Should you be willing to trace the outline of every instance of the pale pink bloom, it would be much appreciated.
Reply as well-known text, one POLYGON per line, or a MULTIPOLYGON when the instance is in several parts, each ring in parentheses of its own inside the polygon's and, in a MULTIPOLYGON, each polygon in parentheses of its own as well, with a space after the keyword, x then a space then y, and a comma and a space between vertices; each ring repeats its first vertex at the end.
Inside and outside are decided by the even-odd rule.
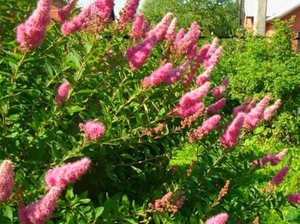
POLYGON ((221 45, 208 60, 205 60, 203 64, 204 68, 207 68, 211 66, 214 67, 216 66, 218 62, 220 57, 223 50, 223 48, 221 45))
POLYGON ((218 101, 211 105, 207 107, 207 113, 211 114, 215 113, 220 110, 222 109, 226 102, 226 98, 222 98, 218 100, 218 101))
POLYGON ((277 100, 276 100, 274 104, 271 106, 265 109, 263 115, 264 120, 269 121, 272 117, 275 111, 279 108, 281 104, 281 100, 279 99, 277 100))
POLYGON ((99 138, 104 135, 105 131, 105 127, 104 127, 103 123, 102 123, 98 121, 87 121, 85 124, 81 123, 79 125, 80 131, 83 131, 84 133, 84 137, 88 140, 95 140, 99 138))
POLYGON ((184 94, 181 98, 179 102, 179 106, 182 107, 188 107, 196 103, 200 102, 203 97, 207 94, 210 88, 210 84, 208 81, 201 86, 196 89, 193 90, 184 94))
POLYGON ((154 36, 153 35, 150 39, 146 39, 131 47, 127 49, 126 53, 126 57, 129 62, 130 66, 133 70, 142 67, 143 65, 146 61, 151 52, 153 47, 154 47, 156 41, 156 37, 154 36))
POLYGON ((189 62, 188 60, 183 63, 183 64, 178 67, 172 69, 164 79, 163 82, 164 82, 171 85, 175 83, 180 80, 181 80, 181 79, 183 75, 186 71, 189 64, 189 62))
POLYGON ((271 185, 275 185, 278 186, 283 180, 287 174, 288 170, 289 170, 289 166, 284 166, 272 179, 270 182, 271 185))
POLYGON ((55 102, 56 101, 58 106, 61 106, 63 102, 67 99, 68 95, 69 87, 70 84, 67 82, 62 83, 60 86, 59 86, 57 94, 55 98, 55 102))
POLYGON ((184 28, 180 28, 180 29, 177 34, 175 39, 175 43, 179 43, 177 42, 180 41, 185 35, 185 29, 184 28))
POLYGON ((88 169, 92 161, 88 158, 82 158, 82 159, 72 163, 68 163, 60 167, 56 167, 47 171, 45 178, 45 182, 49 189, 56 187, 60 189, 64 189, 67 185, 74 182, 82 176, 88 169))
POLYGON ((288 201, 292 204, 300 204, 300 193, 295 193, 297 194, 289 194, 288 197, 288 201))
POLYGON ((175 36, 175 30, 177 23, 177 18, 173 18, 168 28, 166 33, 165 38, 170 41, 174 40, 175 36))
POLYGON ((228 218, 229 218, 227 213, 221 213, 219 214, 215 216, 214 216, 206 221, 205 224, 225 224, 227 222, 228 218))
POLYGON ((186 199, 186 196, 181 196, 178 201, 174 204, 172 205, 171 212, 174 214, 181 208, 184 203, 186 199))
POLYGON ((17 38, 17 42, 22 46, 30 48, 33 48, 41 45, 45 37, 46 28, 47 26, 50 22, 50 13, 52 1, 50 0, 39 0, 37 4, 37 8, 35 9, 31 15, 25 22, 18 25, 16 30, 17 38))
POLYGON ((188 53, 195 44, 197 43, 200 33, 199 25, 194 21, 191 25, 190 29, 189 30, 185 35, 184 37, 174 43, 176 44, 174 45, 177 51, 180 55, 184 55, 188 53))
POLYGON ((210 67, 206 69, 203 73, 196 77, 196 83, 198 86, 202 85, 209 80, 210 77, 213 70, 213 67, 210 67))
POLYGON ((211 44, 210 45, 205 57, 206 57, 206 59, 212 58, 210 57, 214 54, 218 47, 219 40, 218 38, 214 38, 211 44))
POLYGON ((163 82, 165 78, 171 70, 172 68, 172 64, 170 63, 166 63, 153 72, 152 72, 150 76, 145 77, 142 81, 142 86, 145 88, 150 86, 151 87, 155 87, 159 84, 163 82))
POLYGON ((196 129, 192 131, 192 132, 188 134, 190 142, 194 142, 199 139, 200 139, 204 136, 208 134, 211 130, 213 130, 221 119, 221 116, 219 115, 214 115, 203 122, 201 126, 200 126, 196 129))
POLYGON ((127 0, 127 1, 124 8, 121 10, 120 15, 118 21, 118 28, 121 30, 125 29, 127 24, 133 21, 135 15, 137 11, 137 9, 139 5, 140 0, 127 0))
POLYGON ((132 28, 129 34, 133 39, 137 40, 143 37, 144 32, 143 28, 143 24, 145 20, 144 19, 144 14, 142 13, 140 13, 136 18, 132 25, 132 28))
POLYGON ((70 14, 70 13, 74 8, 77 2, 77 0, 71 0, 67 5, 60 9, 59 9, 57 13, 57 17, 58 21, 63 22, 67 20, 70 14))
POLYGON ((220 138, 221 144, 224 148, 228 149, 233 147, 237 144, 239 135, 240 135, 242 126, 243 125, 245 113, 239 113, 233 120, 231 124, 227 127, 226 131, 222 134, 220 138))
POLYGON ((288 149, 285 149, 283 150, 279 153, 275 155, 273 159, 270 161, 271 165, 276 165, 284 158, 288 151, 288 149))
POLYGON ((156 37, 156 41, 159 43, 163 41, 167 32, 169 26, 172 19, 172 13, 168 12, 162 19, 159 23, 155 25, 155 27, 146 33, 146 37, 149 38, 154 35, 156 37))
POLYGON ((56 203, 59 198, 62 190, 56 187, 52 187, 44 197, 38 201, 34 202, 30 204, 26 207, 21 207, 18 212, 19 220, 22 224, 42 224, 46 222, 46 220, 50 218, 54 212, 56 208, 56 203))
POLYGON ((222 96, 226 90, 227 87, 229 82, 229 77, 227 76, 222 82, 219 86, 215 87, 212 92, 213 97, 219 98, 222 97, 222 96))
POLYGON ((14 168, 12 162, 9 160, 5 160, 1 163, 0 168, 0 202, 4 202, 5 201, 9 198, 12 193, 13 188, 15 183, 14 180, 13 172, 14 168))
POLYGON ((62 24, 61 29, 62 33, 65 35, 69 35, 75 33, 75 32, 85 28, 87 27, 87 22, 90 15, 91 7, 91 5, 89 5, 89 6, 85 8, 73 18, 70 20, 62 24))
POLYGON ((258 124, 262 118, 263 116, 264 111, 267 106, 268 103, 270 99, 269 96, 265 96, 259 103, 258 102, 254 108, 252 108, 250 112, 246 114, 244 122, 244 127, 248 129, 254 129, 258 124))
POLYGON ((234 118, 239 112, 247 113, 246 114, 250 112, 252 108, 254 108, 256 104, 256 100, 254 99, 255 100, 251 100, 250 104, 249 102, 245 102, 241 105, 237 106, 233 108, 233 114, 234 118))
POLYGON ((178 106, 175 110, 174 113, 175 115, 179 115, 181 118, 185 118, 190 116, 201 110, 202 112, 204 109, 204 104, 201 102, 197 102, 192 105, 190 105, 186 107, 182 107, 178 106))

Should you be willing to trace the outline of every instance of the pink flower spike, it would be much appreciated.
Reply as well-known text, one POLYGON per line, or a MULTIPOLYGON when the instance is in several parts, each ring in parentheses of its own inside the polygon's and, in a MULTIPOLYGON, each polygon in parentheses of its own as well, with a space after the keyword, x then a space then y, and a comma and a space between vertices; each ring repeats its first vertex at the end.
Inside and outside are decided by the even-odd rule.
POLYGON ((257 103, 255 107, 251 109, 251 111, 247 114, 246 114, 244 123, 244 127, 248 129, 254 129, 259 123, 263 116, 264 111, 267 106, 268 103, 270 99, 269 96, 265 96, 259 103, 257 103))
POLYGON ((143 32, 143 24, 145 20, 144 19, 144 14, 142 13, 140 13, 136 18, 132 25, 132 28, 129 34, 134 40, 138 40, 138 39, 142 38, 144 30, 143 32))
POLYGON ((199 103, 196 103, 187 107, 180 107, 180 106, 175 109, 174 114, 174 115, 178 115, 182 118, 185 118, 190 116, 196 113, 196 112, 203 111, 204 109, 204 104, 201 102, 197 102, 199 103))
POLYGON ((222 109, 226 102, 226 98, 222 98, 220 99, 216 102, 213 104, 209 106, 208 105, 207 112, 207 113, 212 114, 213 114, 222 109))
POLYGON ((199 86, 203 85, 204 83, 208 81, 210 77, 213 70, 213 67, 210 67, 208 68, 200 75, 196 77, 196 84, 199 86))
POLYGON ((263 114, 263 118, 265 121, 269 121, 272 117, 275 111, 279 108, 281 104, 281 100, 279 99, 277 100, 276 100, 274 104, 271 106, 265 109, 263 114))
POLYGON ((204 61, 204 65, 203 63, 204 68, 207 68, 211 66, 214 67, 216 66, 222 53, 223 49, 223 48, 221 45, 215 52, 208 60, 204 61))
POLYGON ((143 79, 142 82, 143 87, 146 88, 150 86, 151 87, 155 87, 159 84, 163 82, 165 77, 166 77, 171 70, 172 68, 172 64, 170 63, 166 63, 153 72, 152 71, 151 75, 143 79))
POLYGON ((284 166, 272 179, 270 182, 271 185, 275 185, 278 186, 283 180, 287 174, 288 170, 289 170, 289 166, 284 166))
POLYGON ((171 85, 175 83, 180 80, 181 80, 181 79, 183 75, 186 71, 189 64, 189 62, 188 60, 183 63, 183 64, 178 67, 172 69, 164 79, 163 82, 164 82, 171 85))
POLYGON ((87 121, 85 124, 81 123, 79 125, 80 131, 83 131, 84 133, 84 137, 88 140, 96 140, 102 136, 103 136, 105 132, 105 128, 103 124, 104 123, 102 123, 98 121, 87 121))
POLYGON ((62 83, 60 86, 59 86, 57 94, 55 98, 55 102, 56 101, 58 106, 61 106, 63 102, 67 99, 68 95, 69 87, 70 84, 67 82, 62 83))
POLYGON ((180 28, 180 29, 177 34, 175 39, 175 43, 176 43, 184 37, 185 33, 185 29, 184 28, 180 28))
POLYGON ((13 188, 15 184, 14 180, 13 171, 14 170, 13 163, 9 160, 5 160, 1 163, 0 168, 0 202, 4 202, 5 201, 9 198, 12 193, 13 188))
POLYGON ((284 158, 288 151, 288 149, 285 149, 283 150, 279 153, 275 155, 273 159, 270 161, 271 165, 275 165, 279 164, 280 161, 284 158))
POLYGON ((70 13, 74 8, 77 2, 77 0, 71 0, 67 5, 60 9, 57 13, 57 19, 61 22, 63 22, 67 20, 70 14, 70 13))
POLYGON ((134 46, 131 47, 127 49, 126 53, 126 57, 129 62, 130 66, 133 70, 137 69, 143 66, 151 52, 156 42, 156 37, 154 36, 150 37, 152 38, 146 39, 144 40, 134 46))
POLYGON ((125 29, 127 24, 133 21, 135 15, 137 11, 137 9, 139 5, 140 0, 127 0, 127 1, 124 8, 121 10, 118 22, 118 28, 121 30, 125 29))
POLYGON ((80 160, 72 163, 64 164, 66 165, 60 167, 56 167, 47 171, 45 178, 45 182, 48 188, 50 189, 54 187, 56 187, 60 189, 64 189, 67 185, 74 182, 82 176, 88 169, 92 161, 88 158, 83 158, 80 160))
POLYGON ((52 1, 50 0, 39 0, 37 4, 37 6, 33 13, 31 15, 25 22, 18 25, 16 31, 17 37, 17 41, 21 46, 29 48, 33 48, 41 45, 45 37, 46 28, 47 26, 50 22, 50 13, 52 1))
POLYGON ((229 218, 227 213, 221 213, 219 214, 215 216, 214 216, 206 221, 205 224, 225 224, 227 222, 228 218, 229 218))
POLYGON ((174 40, 175 36, 175 31, 177 23, 177 18, 173 18, 168 28, 166 33, 165 38, 170 41, 174 40))
POLYGON ((205 44, 207 45, 202 46, 196 58, 196 63, 199 67, 200 63, 203 63, 207 54, 207 53, 210 48, 210 44, 205 44))
POLYGON ((179 106, 182 107, 188 107, 196 103, 201 101, 201 100, 208 92, 210 88, 210 84, 211 83, 207 82, 206 83, 196 89, 192 90, 193 91, 188 92, 182 96, 179 102, 179 106))
POLYGON ((300 193, 295 193, 297 194, 289 194, 288 197, 288 201, 292 204, 300 204, 300 193))
POLYGON ((221 144, 225 149, 229 149, 233 147, 237 144, 238 140, 244 120, 245 113, 239 113, 233 120, 231 124, 227 127, 226 131, 222 134, 220 138, 221 144))
POLYGON ((42 224, 46 222, 46 220, 50 218, 54 212, 56 208, 56 203, 59 198, 62 190, 56 187, 52 187, 49 191, 43 198, 36 202, 32 203, 26 207, 21 207, 18 212, 19 220, 22 224, 42 224))
POLYGON ((215 128, 215 127, 221 119, 221 116, 219 115, 214 115, 202 123, 203 124, 196 129, 192 131, 194 132, 189 133, 189 138, 190 142, 194 142, 199 139, 206 135, 215 128))
POLYGON ((229 77, 227 76, 222 82, 219 86, 215 87, 212 92, 213 97, 218 98, 222 97, 222 96, 226 90, 227 87, 229 82, 229 77))

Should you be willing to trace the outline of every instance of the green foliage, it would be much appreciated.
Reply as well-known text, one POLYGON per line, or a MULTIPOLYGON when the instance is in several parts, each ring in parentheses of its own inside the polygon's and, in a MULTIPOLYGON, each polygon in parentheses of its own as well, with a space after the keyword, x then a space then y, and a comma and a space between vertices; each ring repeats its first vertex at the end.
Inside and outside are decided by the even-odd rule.
MULTIPOLYGON (((286 63, 285 69, 277 66, 276 74, 284 73, 286 78, 296 72, 297 57, 282 50, 271 56, 262 39, 248 39, 240 47, 245 50, 252 64, 244 67, 241 62, 242 52, 236 62, 226 54, 227 60, 223 60, 213 75, 218 74, 211 81, 213 87, 218 85, 226 76, 243 69, 244 74, 248 75, 251 84, 243 88, 244 93, 236 89, 241 80, 238 75, 232 81, 231 92, 227 93, 229 104, 221 113, 222 119, 218 128, 196 143, 187 145, 194 152, 195 161, 188 167, 172 173, 168 171, 170 158, 179 150, 186 147, 188 140, 187 133, 201 125, 210 115, 205 113, 191 124, 187 126, 182 125, 183 120, 171 113, 183 94, 198 87, 194 82, 187 88, 183 88, 181 81, 173 85, 160 84, 157 88, 143 88, 140 81, 167 61, 178 67, 186 60, 185 56, 172 55, 168 41, 156 45, 148 60, 140 69, 132 70, 124 56, 127 49, 136 43, 127 36, 128 30, 123 31, 117 30, 115 22, 110 24, 99 32, 84 30, 68 36, 63 36, 60 31, 61 24, 53 20, 47 29, 46 38, 40 47, 30 50, 22 49, 15 41, 15 28, 32 10, 31 5, 22 0, 15 5, 11 0, 0 7, 0 21, 10 20, 0 31, 0 85, 1 143, 0 158, 13 160, 15 168, 15 178, 16 186, 10 199, 1 205, 0 222, 17 222, 19 202, 28 204, 41 198, 47 191, 44 180, 45 173, 55 166, 75 161, 83 157, 89 157, 93 162, 88 171, 80 180, 68 186, 57 203, 57 209, 49 223, 201 223, 220 212, 228 212, 231 223, 243 220, 250 222, 257 216, 264 217, 270 210, 281 214, 281 207, 287 204, 285 196, 290 192, 277 188, 272 191, 265 192, 262 186, 267 184, 271 177, 259 172, 251 165, 251 161, 261 156, 242 149, 249 147, 246 137, 253 133, 243 129, 240 139, 240 145, 230 151, 221 147, 219 138, 233 118, 231 112, 237 101, 249 96, 261 96, 265 93, 270 93, 269 89, 277 88, 271 95, 273 99, 280 96, 283 101, 292 102, 291 94, 282 94, 292 88, 286 83, 286 87, 277 87, 270 76, 270 87, 264 86, 251 76, 250 68, 263 72, 261 67, 272 69, 267 63, 258 67, 256 63, 275 57, 286 58, 295 57, 294 63, 286 63), (106 129, 105 135, 95 141, 87 140, 80 131, 78 125, 88 120, 102 121, 106 129), (55 98, 58 86, 67 80, 71 85, 66 102, 61 106, 57 105, 55 98), (168 192, 172 192, 172 196, 162 210, 158 210, 153 204, 168 192), (227 180, 230 180, 229 192, 218 198, 220 192, 227 180), (183 197, 187 198, 182 207, 177 204, 183 197), (16 12, 16 17, 11 18, 11 12, 16 12), (161 131, 153 131, 162 125, 161 131)), ((216 101, 210 93, 203 99, 206 106, 216 101)), ((297 213, 289 214, 289 220, 296 219, 297 213)), ((196 72, 201 73, 205 68, 201 67, 196 72)), ((212 4, 204 7, 218 7, 212 4)), ((222 8, 225 2, 218 5, 222 8)), ((283 82, 279 78, 276 83, 283 82)))

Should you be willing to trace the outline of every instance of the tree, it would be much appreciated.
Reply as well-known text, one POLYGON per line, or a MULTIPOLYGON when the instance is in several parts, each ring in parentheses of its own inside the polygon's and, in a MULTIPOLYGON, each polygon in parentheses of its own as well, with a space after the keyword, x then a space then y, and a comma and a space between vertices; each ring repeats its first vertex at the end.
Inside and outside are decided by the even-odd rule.
POLYGON ((215 36, 221 37, 228 36, 232 35, 238 26, 238 0, 145 0, 142 6, 140 11, 144 13, 147 19, 149 19, 152 23, 156 23, 168 12, 172 12, 175 17, 180 18, 179 20, 178 27, 188 28, 192 21, 197 21, 199 24, 204 34, 212 34, 215 36))

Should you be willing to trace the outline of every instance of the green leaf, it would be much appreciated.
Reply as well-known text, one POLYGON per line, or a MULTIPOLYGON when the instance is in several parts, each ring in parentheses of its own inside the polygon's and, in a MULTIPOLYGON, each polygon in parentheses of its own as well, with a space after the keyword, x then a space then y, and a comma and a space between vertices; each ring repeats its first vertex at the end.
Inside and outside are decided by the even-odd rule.
POLYGON ((95 220, 99 217, 100 217, 104 210, 104 208, 102 205, 101 207, 97 207, 95 210, 95 220))

